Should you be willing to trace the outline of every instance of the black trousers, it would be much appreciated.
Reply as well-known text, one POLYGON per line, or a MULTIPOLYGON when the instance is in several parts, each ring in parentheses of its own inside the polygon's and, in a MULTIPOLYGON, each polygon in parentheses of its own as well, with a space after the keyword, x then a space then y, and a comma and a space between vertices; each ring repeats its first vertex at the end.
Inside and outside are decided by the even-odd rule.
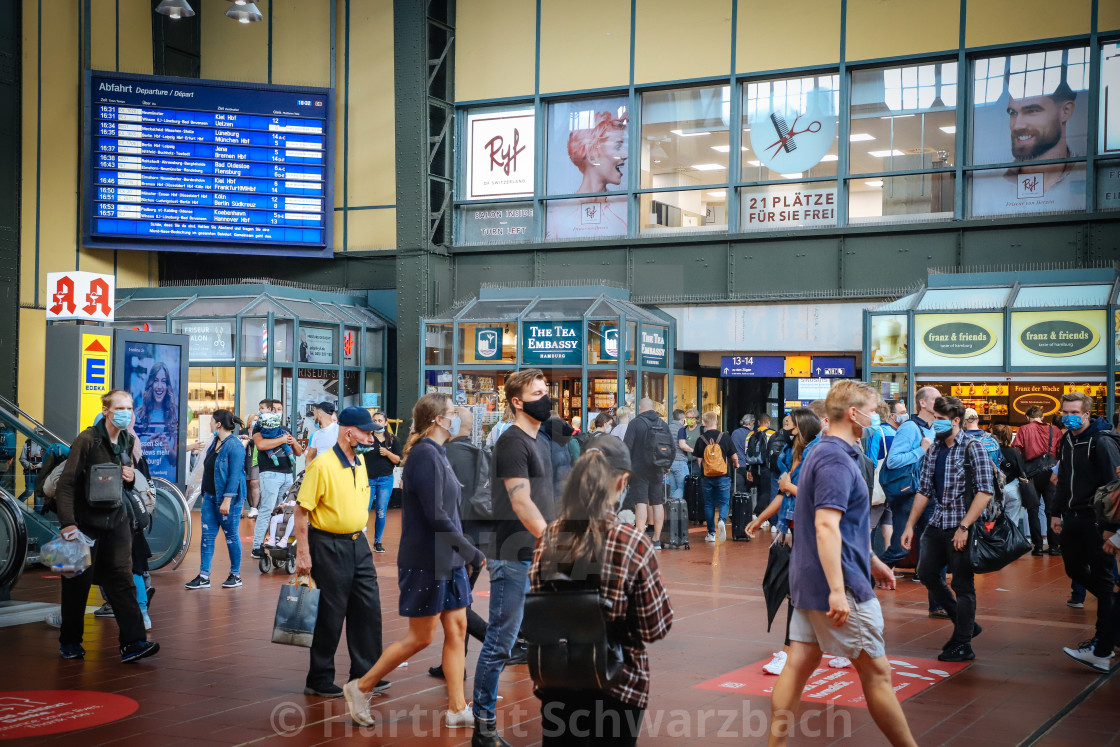
POLYGON ((146 640, 147 636, 137 599, 133 576, 132 534, 129 522, 125 520, 113 529, 100 530, 79 525, 79 530, 96 542, 91 549, 91 567, 74 578, 63 577, 61 583, 61 607, 62 621, 59 639, 61 645, 81 644, 83 639, 84 617, 90 589, 95 580, 100 585, 112 608, 119 630, 119 642, 123 645, 146 640))
POLYGON ((772 478, 770 470, 759 470, 756 475, 754 482, 749 484, 748 487, 753 486, 757 488, 754 515, 758 515, 768 506, 772 499, 772 478))
POLYGON ((954 529, 947 530, 929 524, 921 535, 917 574, 935 602, 948 613, 954 624, 954 633, 949 642, 956 644, 971 644, 977 604, 974 581, 974 574, 969 564, 967 548, 959 552, 953 546, 954 529), (945 566, 952 575, 951 590, 942 572, 945 566))
MULTIPOLYGON (((1019 482, 1022 507, 1026 511, 1031 538, 1031 542, 1034 548, 1041 549, 1043 544, 1042 540, 1041 523, 1039 516, 1040 495, 1035 485, 1035 480, 1031 479, 1026 482, 1019 482)), ((1052 546, 1058 546, 1055 542, 1052 546)), ((1052 539, 1057 539, 1055 535, 1052 539)))
MULTIPOLYGON (((1056 486, 1050 482, 1051 473, 1046 472, 1032 478, 1035 490, 1041 501, 1048 521, 1056 516, 1051 509, 1055 497, 1056 486)), ((1047 539, 1051 549, 1059 549, 1061 545, 1061 536, 1050 531, 1047 527, 1047 539)))
POLYGON ((349 680, 361 677, 375 664, 382 652, 382 622, 377 575, 372 560, 372 554, 364 533, 358 532, 355 539, 350 535, 333 535, 309 527, 308 546, 312 562, 312 577, 320 591, 319 606, 310 655, 310 666, 306 681, 307 687, 318 688, 333 684, 335 672, 334 659, 345 621, 350 662, 349 680))
POLYGON ((1115 559, 1103 551, 1103 535, 1091 511, 1068 512, 1063 515, 1062 556, 1067 575, 1097 598, 1096 638, 1097 644, 1094 653, 1099 656, 1107 656, 1112 653, 1116 640, 1117 631, 1113 613, 1116 597, 1114 590, 1115 559))
POLYGON ((609 745, 626 746, 636 745, 645 710, 623 702, 601 691, 554 691, 538 691, 542 706, 543 745, 552 745, 558 747, 572 747, 609 745))

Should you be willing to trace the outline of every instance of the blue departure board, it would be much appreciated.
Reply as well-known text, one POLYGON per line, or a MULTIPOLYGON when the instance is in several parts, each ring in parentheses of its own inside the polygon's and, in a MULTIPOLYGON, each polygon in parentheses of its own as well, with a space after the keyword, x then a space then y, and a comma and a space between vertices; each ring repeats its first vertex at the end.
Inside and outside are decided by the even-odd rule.
POLYGON ((94 247, 305 256, 331 254, 333 217, 332 100, 329 90, 92 72, 86 75, 85 243, 94 247))

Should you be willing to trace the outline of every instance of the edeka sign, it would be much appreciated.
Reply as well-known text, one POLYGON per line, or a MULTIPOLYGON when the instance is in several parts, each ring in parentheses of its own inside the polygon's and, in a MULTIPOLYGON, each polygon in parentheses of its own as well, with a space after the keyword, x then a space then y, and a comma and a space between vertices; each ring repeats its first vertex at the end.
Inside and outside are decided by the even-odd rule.
POLYGON ((502 359, 503 337, 503 329, 499 327, 478 327, 475 333, 475 358, 484 361, 496 361, 502 359))
POLYGON ((1003 351, 1000 342, 1000 331, 1003 325, 1003 315, 999 313, 981 313, 977 314, 919 314, 914 316, 915 334, 919 344, 914 349, 915 365, 919 367, 936 367, 957 366, 969 368, 1003 365, 1003 351))
POLYGON ((81 342, 80 425, 83 429, 91 425, 96 416, 102 412, 101 396, 110 390, 111 335, 91 334, 83 333, 81 342))
POLYGON ((667 331, 663 328, 643 328, 641 334, 641 343, 642 365, 646 367, 657 367, 662 368, 667 365, 667 331))
POLYGON ((583 360, 582 321, 570 322, 522 322, 522 361, 526 366, 580 366, 583 360))
POLYGON ((1011 317, 1011 347, 1010 364, 1017 367, 1046 368, 1078 366, 1106 367, 1107 346, 1101 343, 1106 331, 1107 313, 1104 309, 1078 311, 1012 312, 1011 317))

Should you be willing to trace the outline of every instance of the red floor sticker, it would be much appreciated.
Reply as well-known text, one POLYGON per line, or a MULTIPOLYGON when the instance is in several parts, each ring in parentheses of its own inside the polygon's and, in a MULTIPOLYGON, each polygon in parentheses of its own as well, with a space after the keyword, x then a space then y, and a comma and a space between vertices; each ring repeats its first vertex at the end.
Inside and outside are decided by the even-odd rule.
MULTIPOLYGON (((866 703, 857 673, 853 667, 838 669, 827 667, 830 656, 826 654, 822 660, 822 666, 813 672, 802 695, 802 701, 866 708, 866 703)), ((951 663, 904 657, 889 657, 892 667, 892 682, 899 701, 904 701, 968 667, 968 663, 951 663)), ((694 686, 695 690, 700 689, 769 696, 778 677, 765 674, 761 669, 770 659, 766 659, 694 686)))
POLYGON ((75 690, 0 691, 0 739, 26 738, 66 732, 97 726, 121 719, 130 715, 138 709, 139 705, 135 700, 117 694, 75 690))

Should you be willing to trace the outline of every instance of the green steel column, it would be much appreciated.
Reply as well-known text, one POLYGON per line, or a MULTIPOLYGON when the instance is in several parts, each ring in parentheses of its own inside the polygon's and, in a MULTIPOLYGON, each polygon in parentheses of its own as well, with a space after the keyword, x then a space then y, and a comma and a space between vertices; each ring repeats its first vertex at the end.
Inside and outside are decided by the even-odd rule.
POLYGON ((20 218, 21 184, 21 93, 20 80, 22 68, 21 40, 22 36, 21 11, 23 3, 0 3, 0 60, 7 58, 11 63, 6 70, 0 64, 0 350, 13 352, 0 359, 0 394, 18 402, 17 392, 19 337, 20 218))

